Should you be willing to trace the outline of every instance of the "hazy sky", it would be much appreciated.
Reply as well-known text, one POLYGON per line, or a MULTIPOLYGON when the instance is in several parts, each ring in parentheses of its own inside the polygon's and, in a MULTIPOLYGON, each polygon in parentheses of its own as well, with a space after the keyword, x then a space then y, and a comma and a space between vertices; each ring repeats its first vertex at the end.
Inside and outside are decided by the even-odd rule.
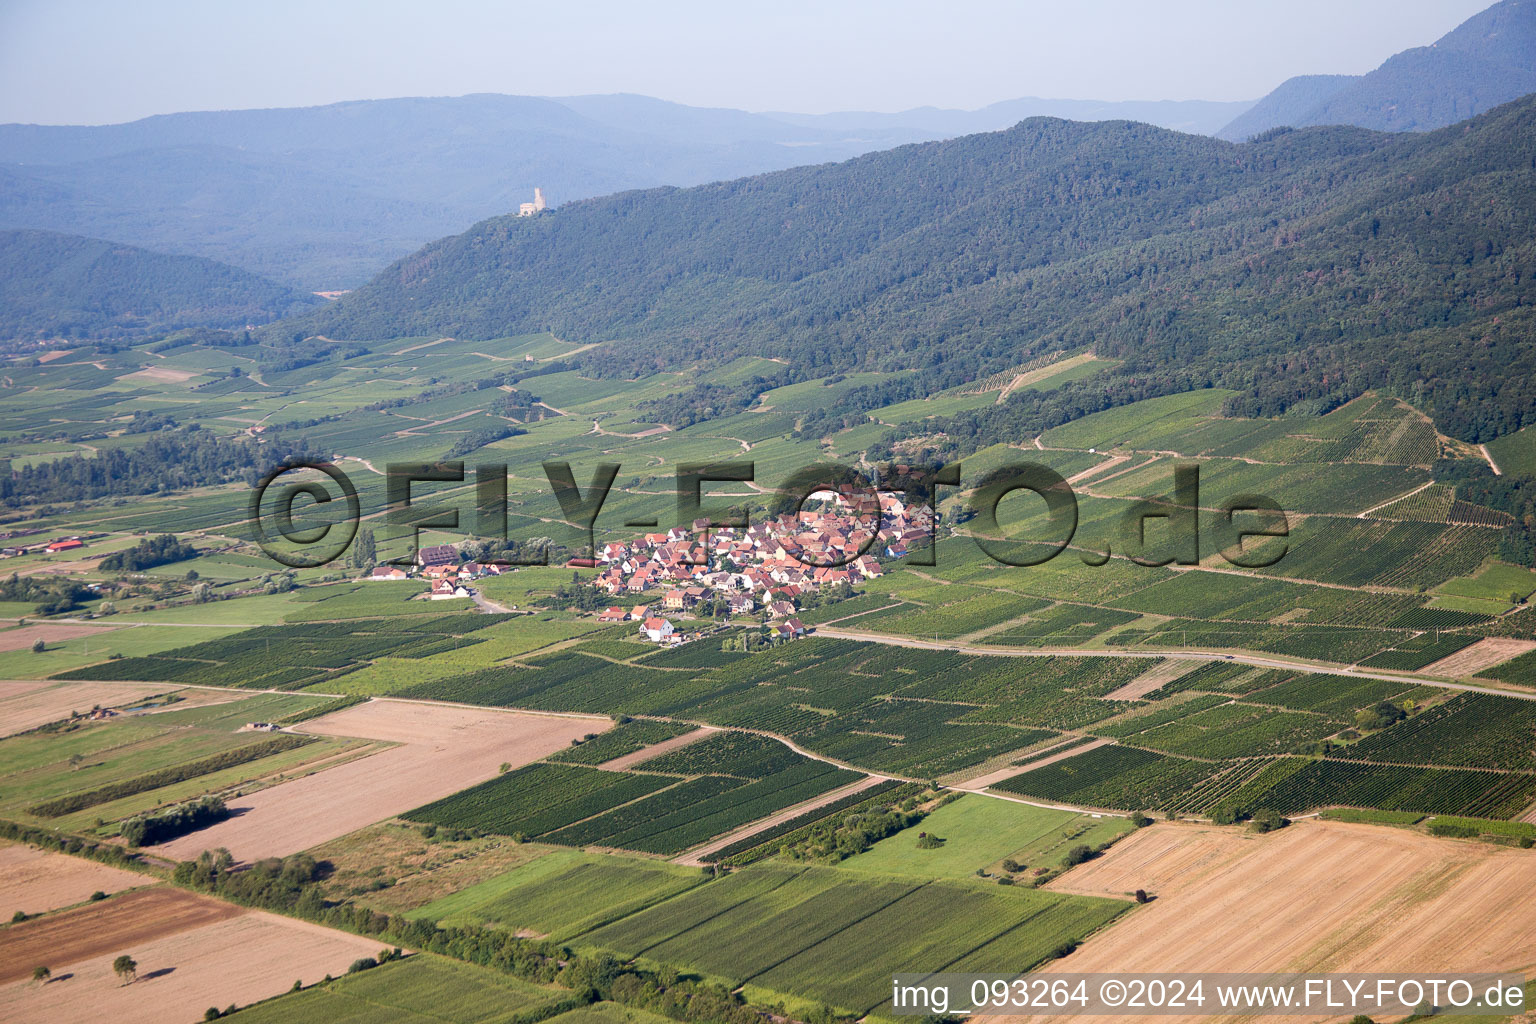
POLYGON ((1295 73, 1364 73, 1401 48, 1429 44, 1491 0, 976 0, 741 4, 725 1, 645 3, 572 0, 538 4, 481 0, 260 0, 0 0, 0 122, 107 123, 180 110, 312 105, 352 99, 493 92, 546 95, 631 91, 695 105, 810 112, 857 109, 893 111, 923 105, 972 108, 1019 96, 1096 99, 1253 99, 1295 73))

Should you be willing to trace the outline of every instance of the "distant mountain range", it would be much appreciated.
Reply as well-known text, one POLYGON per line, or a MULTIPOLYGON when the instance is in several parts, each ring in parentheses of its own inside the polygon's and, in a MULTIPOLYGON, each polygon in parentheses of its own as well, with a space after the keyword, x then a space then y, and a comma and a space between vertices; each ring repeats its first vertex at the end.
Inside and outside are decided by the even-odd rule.
POLYGON ((121 337, 188 327, 242 328, 298 313, 326 301, 234 267, 200 257, 157 253, 122 244, 39 230, 0 231, 0 340, 121 337))
POLYGON ((838 160, 905 143, 1005 128, 1026 116, 1050 114, 1078 119, 1135 119, 1198 133, 1210 133, 1247 105, 1204 101, 1124 104, 1023 98, 976 111, 921 109, 899 114, 851 113, 822 115, 756 114, 734 110, 695 108, 634 95, 545 98, 490 95, 349 102, 320 107, 175 114, 101 127, 0 126, 0 227, 34 227, 115 239, 156 249, 210 256, 309 290, 346 288, 361 283, 392 260, 436 238, 515 207, 541 185, 553 203, 657 185, 685 186, 800 165, 838 160))
POLYGON ((1257 104, 1196 101, 1124 102, 1022 98, 972 111, 922 108, 896 113, 850 112, 816 115, 698 108, 627 94, 546 98, 489 94, 350 102, 310 108, 181 113, 98 127, 0 125, 0 228, 35 228, 106 238, 152 249, 214 258, 304 290, 335 290, 358 286, 393 260, 477 221, 514 210, 540 185, 553 204, 636 189, 693 185, 853 157, 910 143, 1002 130, 1032 116, 1051 116, 1082 121, 1136 120, 1182 132, 1242 140, 1282 125, 1350 124, 1392 131, 1433 129, 1536 89, 1536 0, 1506 0, 1474 17, 1433 45, 1400 53, 1366 76, 1307 76, 1289 80, 1257 104))
POLYGON ((1433 44, 1400 52, 1366 75, 1314 75, 1291 78, 1217 132, 1218 137, 1238 142, 1276 127, 1345 124, 1387 131, 1425 131, 1454 123, 1536 90, 1536 3, 1531 0, 1504 0, 1472 17, 1433 44))

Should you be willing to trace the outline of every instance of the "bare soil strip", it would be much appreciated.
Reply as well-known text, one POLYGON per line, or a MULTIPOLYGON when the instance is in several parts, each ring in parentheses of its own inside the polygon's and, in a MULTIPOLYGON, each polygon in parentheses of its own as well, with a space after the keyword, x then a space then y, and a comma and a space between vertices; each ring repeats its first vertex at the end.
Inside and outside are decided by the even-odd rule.
POLYGON ((611 727, 611 719, 546 715, 410 701, 378 699, 294 726, 296 732, 370 739, 397 744, 381 752, 230 800, 233 818, 151 849, 152 853, 175 860, 192 859, 203 850, 226 846, 241 861, 292 854, 495 777, 504 763, 516 768, 568 746, 573 739, 611 727))
POLYGON ((1066 482, 1070 485, 1075 485, 1130 461, 1131 455, 1115 455, 1068 478, 1066 482))
POLYGON ((657 743, 634 752, 595 766, 604 770, 623 771, 643 762, 669 752, 692 744, 721 731, 718 727, 702 726, 692 731, 657 743))
POLYGON ((1103 695, 1104 700, 1139 700, 1149 693, 1195 670, 1199 664, 1186 661, 1171 659, 1146 671, 1110 693, 1103 695))
POLYGON ((150 367, 122 375, 117 379, 126 381, 143 380, 160 383, 183 383, 198 376, 199 371, 180 370, 167 367, 150 367))
POLYGON ((1458 678, 1472 676, 1486 669, 1536 649, 1536 642, 1511 638, 1485 638, 1447 657, 1433 663, 1420 670, 1426 674, 1458 678))
POLYGON ((807 812, 826 805, 857 792, 861 792, 887 780, 877 776, 869 776, 864 779, 801 803, 726 835, 675 859, 674 863, 690 866, 701 866, 704 862, 702 858, 740 840, 750 837, 807 812))
POLYGON ((1084 353, 1079 355, 1058 361, 1018 375, 1001 391, 995 404, 1001 404, 1015 390, 1069 369, 1094 361, 1095 356, 1090 353, 1084 353))
POLYGON ((954 784, 952 788, 978 792, 1006 779, 1073 757, 1077 755, 1113 743, 1108 739, 1101 739, 1029 762, 1024 768, 1011 765, 967 781, 954 784))

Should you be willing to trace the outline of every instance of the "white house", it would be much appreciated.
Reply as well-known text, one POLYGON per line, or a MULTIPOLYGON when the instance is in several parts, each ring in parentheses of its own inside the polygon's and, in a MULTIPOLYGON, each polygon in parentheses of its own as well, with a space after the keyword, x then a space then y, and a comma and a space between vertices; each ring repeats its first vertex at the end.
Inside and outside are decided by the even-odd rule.
POLYGON ((669 620, 659 617, 652 617, 644 620, 641 626, 641 630, 650 641, 657 642, 667 642, 671 637, 674 631, 673 625, 669 620))

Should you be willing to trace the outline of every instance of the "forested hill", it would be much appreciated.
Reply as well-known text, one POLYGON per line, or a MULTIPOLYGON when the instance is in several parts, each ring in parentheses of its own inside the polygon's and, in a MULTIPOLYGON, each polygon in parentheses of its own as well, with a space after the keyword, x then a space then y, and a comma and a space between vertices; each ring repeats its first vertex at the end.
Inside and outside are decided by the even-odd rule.
POLYGON ((540 217, 491 219, 398 262, 364 288, 280 330, 354 340, 435 333, 480 339, 546 328, 573 342, 609 341, 581 357, 589 371, 621 376, 747 355, 781 357, 803 378, 854 369, 922 368, 921 389, 934 390, 1016 365, 1046 351, 1087 347, 1125 361, 1119 371, 1064 390, 1052 415, 1209 383, 1238 388, 1241 412, 1274 414, 1301 403, 1323 408, 1372 386, 1415 400, 1451 434, 1480 440, 1536 421, 1536 334, 1530 309, 1536 260, 1536 97, 1436 133, 1390 136, 1347 128, 1308 129, 1241 146, 1125 122, 1085 124, 1033 118, 1012 129, 685 190, 654 190, 574 203, 540 217))
POLYGON ((199 257, 162 254, 108 241, 37 230, 0 231, 0 340, 60 337, 73 338, 111 337, 182 327, 237 327, 265 323, 318 305, 325 301, 230 266, 199 257))

